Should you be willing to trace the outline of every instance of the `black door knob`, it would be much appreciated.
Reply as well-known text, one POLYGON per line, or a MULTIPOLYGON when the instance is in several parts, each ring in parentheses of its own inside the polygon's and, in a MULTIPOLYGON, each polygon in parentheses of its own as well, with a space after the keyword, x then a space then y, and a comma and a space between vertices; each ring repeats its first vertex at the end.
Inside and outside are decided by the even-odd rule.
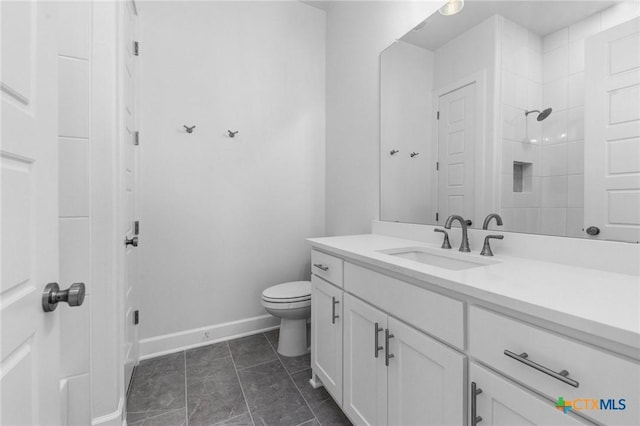
POLYGON ((136 236, 132 237, 134 238, 128 239, 126 237, 125 242, 125 246, 127 246, 131 245, 134 247, 138 247, 138 237, 136 236))
POLYGON ((586 229, 586 233, 591 236, 595 236, 599 234, 600 233, 600 229, 598 227, 594 226, 591 226, 586 229))

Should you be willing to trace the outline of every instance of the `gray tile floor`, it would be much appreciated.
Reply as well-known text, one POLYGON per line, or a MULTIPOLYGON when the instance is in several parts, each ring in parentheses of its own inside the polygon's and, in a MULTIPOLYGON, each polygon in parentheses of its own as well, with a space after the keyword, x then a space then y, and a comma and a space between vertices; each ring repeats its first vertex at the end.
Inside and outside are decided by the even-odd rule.
POLYGON ((351 424, 324 388, 313 389, 309 383, 311 375, 309 355, 291 358, 277 355, 278 329, 270 332, 258 334, 143 361, 136 369, 127 402, 127 423, 132 426, 156 426, 267 425, 347 425, 351 424))

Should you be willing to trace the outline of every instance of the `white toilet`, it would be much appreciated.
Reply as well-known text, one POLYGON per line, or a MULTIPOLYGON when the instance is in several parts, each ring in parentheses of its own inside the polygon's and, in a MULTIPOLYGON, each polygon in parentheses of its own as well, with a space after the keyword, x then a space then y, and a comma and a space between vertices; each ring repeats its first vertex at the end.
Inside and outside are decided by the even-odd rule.
POLYGON ((307 321, 311 315, 311 281, 297 281, 277 285, 267 288, 262 294, 262 306, 271 314, 281 319, 278 348, 278 353, 285 356, 292 357, 306 354, 309 350, 307 343, 307 321))

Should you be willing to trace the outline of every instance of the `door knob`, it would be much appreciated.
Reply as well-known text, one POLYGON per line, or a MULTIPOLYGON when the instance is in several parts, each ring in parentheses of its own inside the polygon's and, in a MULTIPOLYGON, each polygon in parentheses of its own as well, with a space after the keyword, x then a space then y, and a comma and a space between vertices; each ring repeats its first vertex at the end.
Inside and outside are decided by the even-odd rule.
POLYGON ((125 246, 133 245, 131 246, 136 247, 138 246, 138 237, 136 236, 132 237, 134 238, 129 239, 125 238, 125 246))
POLYGON ((586 233, 591 236, 595 236, 599 234, 600 233, 600 229, 596 226, 591 226, 586 229, 586 233))
POLYGON ((46 285, 42 295, 42 305, 44 312, 52 312, 57 308, 58 302, 66 302, 73 307, 82 305, 85 297, 85 283, 74 283, 66 290, 60 290, 58 283, 50 283, 46 285))

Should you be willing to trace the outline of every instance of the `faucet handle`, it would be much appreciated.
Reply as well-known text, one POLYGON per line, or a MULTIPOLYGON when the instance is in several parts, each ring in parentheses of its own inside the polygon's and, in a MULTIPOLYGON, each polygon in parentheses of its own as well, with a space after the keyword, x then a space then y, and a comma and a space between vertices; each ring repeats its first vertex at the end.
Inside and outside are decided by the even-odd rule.
POLYGON ((439 232, 444 234, 444 238, 443 242, 441 246, 442 249, 451 249, 451 247, 447 231, 446 231, 442 229, 435 228, 434 231, 435 232, 439 232))
POLYGON ((483 248, 480 254, 484 256, 493 256, 493 253, 491 249, 489 240, 492 239, 500 239, 500 240, 504 239, 504 235, 487 235, 484 240, 484 243, 483 248))

